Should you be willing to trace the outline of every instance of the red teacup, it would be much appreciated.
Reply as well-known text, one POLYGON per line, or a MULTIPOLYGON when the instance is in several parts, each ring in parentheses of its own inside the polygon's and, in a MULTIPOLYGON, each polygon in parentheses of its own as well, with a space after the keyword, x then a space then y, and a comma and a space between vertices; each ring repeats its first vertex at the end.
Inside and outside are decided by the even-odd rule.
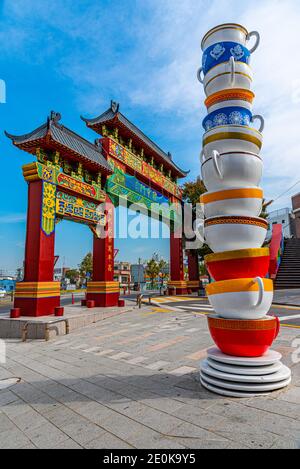
POLYGON ((209 273, 214 280, 218 281, 242 278, 260 277, 263 278, 267 275, 269 268, 270 256, 268 248, 253 248, 247 249, 210 254, 205 257, 205 262, 209 273))
POLYGON ((248 320, 226 319, 213 315, 208 317, 208 323, 211 335, 215 343, 223 353, 234 356, 247 357, 258 357, 264 355, 278 335, 280 327, 280 323, 278 317, 267 316, 258 320, 248 320))

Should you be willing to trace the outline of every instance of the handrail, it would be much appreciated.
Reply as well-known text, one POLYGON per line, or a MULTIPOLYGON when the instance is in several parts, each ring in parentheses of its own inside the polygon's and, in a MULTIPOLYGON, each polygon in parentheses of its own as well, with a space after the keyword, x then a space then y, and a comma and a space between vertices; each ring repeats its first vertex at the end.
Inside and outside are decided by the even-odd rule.
MULTIPOLYGON (((50 321, 46 323, 45 324, 45 335, 44 337, 45 341, 49 341, 50 337, 50 331, 49 326, 60 322, 64 322, 65 324, 65 334, 69 336, 70 330, 69 320, 64 318, 60 318, 62 319, 58 319, 50 321)), ((23 327, 22 330, 22 342, 26 342, 26 341, 28 337, 28 326, 31 324, 36 324, 34 325, 40 324, 36 321, 27 321, 23 327)))

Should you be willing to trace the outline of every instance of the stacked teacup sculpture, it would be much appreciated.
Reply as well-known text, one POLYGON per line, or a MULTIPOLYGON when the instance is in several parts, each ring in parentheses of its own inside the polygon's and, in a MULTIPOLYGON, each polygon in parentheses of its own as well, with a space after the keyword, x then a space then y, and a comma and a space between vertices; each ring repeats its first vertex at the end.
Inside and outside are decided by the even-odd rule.
POLYGON ((261 116, 252 114, 253 93, 251 89, 252 73, 249 63, 251 55, 259 45, 259 33, 253 32, 249 33, 243 26, 235 24, 224 24, 209 31, 202 40, 203 59, 201 68, 198 72, 198 79, 203 84, 206 97, 205 103, 208 113, 203 122, 204 132, 201 159, 202 178, 208 191, 201 198, 205 215, 204 230, 205 240, 214 253, 205 258, 208 270, 214 281, 206 287, 207 295, 215 313, 208 317, 209 329, 217 348, 209 349, 207 359, 201 363, 200 379, 204 387, 219 394, 238 397, 258 395, 287 386, 290 381, 290 370, 280 362, 281 356, 278 352, 269 349, 279 332, 279 319, 267 315, 273 300, 273 282, 267 276, 269 264, 269 249, 262 247, 267 233, 268 222, 259 216, 262 210, 263 192, 259 185, 261 179, 263 166, 260 154, 264 121, 261 116), (249 51, 248 44, 255 37, 255 45, 249 51), (254 127, 256 119, 261 123, 258 130, 254 127))

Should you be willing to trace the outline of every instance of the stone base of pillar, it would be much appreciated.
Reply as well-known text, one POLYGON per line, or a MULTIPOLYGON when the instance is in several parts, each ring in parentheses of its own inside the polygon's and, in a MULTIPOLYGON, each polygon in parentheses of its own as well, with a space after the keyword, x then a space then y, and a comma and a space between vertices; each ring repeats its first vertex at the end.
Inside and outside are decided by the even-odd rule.
POLYGON ((177 295, 185 295, 188 293, 188 289, 187 282, 185 281, 172 281, 172 280, 168 282, 168 295, 172 296, 177 295))
POLYGON ((187 281, 187 288, 193 292, 198 292, 200 288, 200 280, 196 281, 198 280, 189 280, 191 281, 187 281))
POLYGON ((21 282, 16 284, 16 289, 14 301, 14 308, 20 308, 21 312, 21 316, 30 317, 38 317, 51 315, 55 313, 55 308, 60 306, 60 282, 21 282))
POLYGON ((95 302, 95 307, 110 307, 117 306, 120 294, 120 289, 119 282, 107 281, 100 281, 98 282, 88 282, 87 287, 87 292, 86 299, 87 301, 91 300, 95 302))

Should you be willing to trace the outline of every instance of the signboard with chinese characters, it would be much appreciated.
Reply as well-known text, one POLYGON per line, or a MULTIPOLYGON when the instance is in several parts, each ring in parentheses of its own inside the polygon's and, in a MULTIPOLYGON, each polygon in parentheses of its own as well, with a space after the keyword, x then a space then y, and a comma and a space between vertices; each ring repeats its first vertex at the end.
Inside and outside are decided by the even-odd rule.
POLYGON ((126 199, 128 205, 133 204, 137 205, 141 212, 156 217, 169 220, 169 219, 174 220, 175 216, 175 212, 170 209, 170 202, 168 198, 151 188, 142 183, 134 176, 129 175, 120 170, 119 168, 115 167, 114 170, 114 174, 108 178, 106 185, 106 190, 110 197, 114 202, 115 205, 119 205, 120 199, 126 199))
POLYGON ((179 199, 183 198, 182 197, 182 191, 175 182, 172 181, 158 170, 154 168, 140 157, 132 153, 125 148, 121 145, 110 138, 109 139, 109 154, 125 164, 131 168, 135 171, 148 178, 160 186, 166 191, 173 195, 179 199))
POLYGON ((73 176, 63 173, 61 168, 59 166, 49 162, 46 165, 39 162, 35 162, 23 166, 23 175, 28 182, 40 179, 46 182, 55 184, 65 189, 70 192, 92 199, 99 201, 104 201, 106 196, 105 192, 100 187, 94 180, 91 184, 85 182, 81 176, 73 176))
POLYGON ((90 224, 99 224, 105 226, 106 222, 106 217, 104 213, 101 209, 101 205, 96 204, 83 199, 79 197, 72 196, 61 191, 57 191, 56 196, 56 213, 57 215, 65 218, 69 217, 76 220, 90 224))

